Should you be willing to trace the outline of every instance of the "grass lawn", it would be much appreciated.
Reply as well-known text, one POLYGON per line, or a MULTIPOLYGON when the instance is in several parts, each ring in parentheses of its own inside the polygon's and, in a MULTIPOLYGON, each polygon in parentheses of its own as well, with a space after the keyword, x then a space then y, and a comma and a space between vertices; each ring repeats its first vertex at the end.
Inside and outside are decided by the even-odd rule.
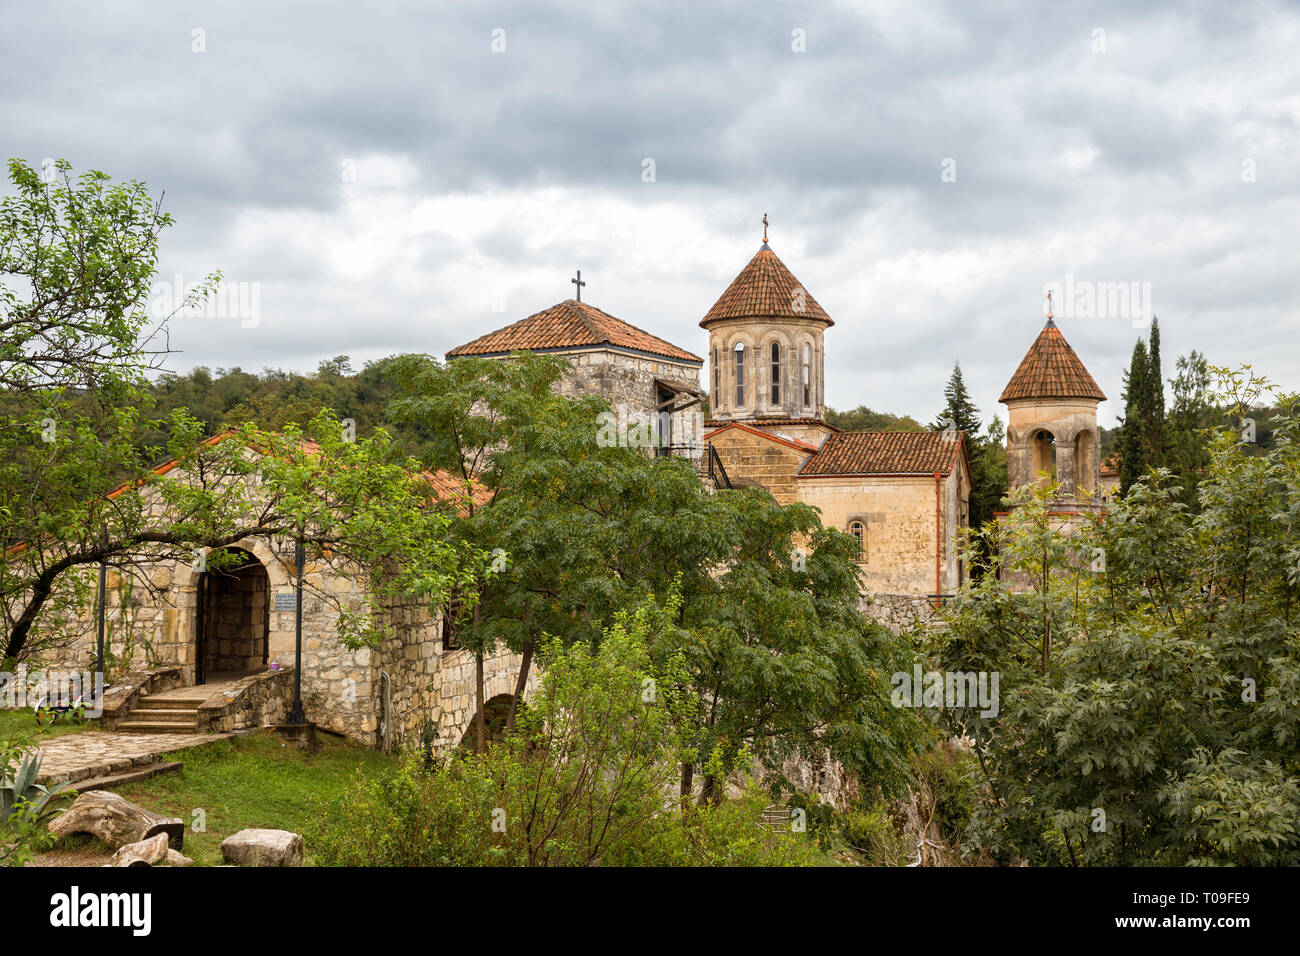
POLYGON ((331 799, 347 788, 357 773, 377 773, 398 759, 323 733, 318 736, 322 747, 313 755, 285 745, 276 734, 264 732, 223 741, 160 758, 180 760, 185 764, 179 773, 161 775, 114 789, 122 796, 153 811, 186 820, 187 829, 182 852, 201 865, 222 864, 220 841, 240 830, 249 827, 284 829, 304 834, 306 864, 312 864, 312 847, 305 828, 317 817, 316 807, 321 799, 331 799), (204 810, 207 832, 193 832, 194 810, 204 810))
POLYGON ((33 737, 39 733, 41 740, 72 733, 97 729, 97 722, 93 720, 78 721, 69 717, 60 717, 51 722, 45 721, 43 725, 38 725, 31 709, 0 709, 0 741, 8 740, 15 741, 33 737))

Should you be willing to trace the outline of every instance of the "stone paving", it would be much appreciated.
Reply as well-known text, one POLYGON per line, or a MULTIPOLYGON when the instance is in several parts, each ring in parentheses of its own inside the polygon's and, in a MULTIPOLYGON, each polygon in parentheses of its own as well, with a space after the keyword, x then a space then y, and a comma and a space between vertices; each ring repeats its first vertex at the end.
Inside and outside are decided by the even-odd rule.
POLYGON ((68 782, 74 785, 76 781, 122 772, 156 762, 160 754, 191 748, 229 738, 233 734, 193 733, 114 733, 99 731, 86 731, 61 736, 41 743, 42 764, 38 779, 40 783, 68 782))

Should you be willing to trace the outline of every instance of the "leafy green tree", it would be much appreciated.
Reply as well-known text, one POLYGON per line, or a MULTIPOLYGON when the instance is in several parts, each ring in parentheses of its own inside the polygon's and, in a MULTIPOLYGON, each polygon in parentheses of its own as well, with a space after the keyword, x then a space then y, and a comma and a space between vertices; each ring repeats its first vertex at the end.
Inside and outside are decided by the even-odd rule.
POLYGON ((923 431, 925 426, 909 416, 898 416, 883 412, 875 411, 863 405, 847 411, 840 412, 828 407, 826 413, 826 419, 828 423, 845 431, 923 431))
POLYGON ((415 464, 395 457, 383 429, 358 439, 347 435, 338 421, 324 411, 304 430, 264 431, 249 425, 205 441, 201 424, 178 413, 172 416, 168 451, 174 466, 161 473, 137 468, 138 479, 119 484, 113 476, 140 466, 133 443, 136 409, 107 407, 100 421, 69 413, 52 427, 30 422, 24 430, 0 434, 0 445, 16 450, 0 472, 0 488, 18 488, 15 472, 23 454, 37 474, 2 504, 15 545, 0 553, 0 603, 5 625, 4 659, 21 659, 70 639, 92 594, 89 569, 102 563, 124 570, 148 561, 221 562, 230 558, 223 550, 246 538, 299 537, 340 575, 366 578, 367 604, 353 607, 329 590, 317 595, 338 607, 340 636, 353 646, 377 641, 386 631, 380 611, 386 601, 421 595, 435 612, 450 591, 477 577, 481 556, 449 536, 456 502, 443 502, 415 464))
MULTIPOLYGON (((953 604, 947 628, 933 636, 936 659, 945 669, 999 671, 1003 693, 999 715, 989 718, 949 715, 974 742, 988 794, 976 812, 971 837, 1002 861, 1076 865, 1295 864, 1300 861, 1300 750, 1300 673, 1292 638, 1300 581, 1294 573, 1294 527, 1300 519, 1300 406, 1294 396, 1279 396, 1278 442, 1258 455, 1245 450, 1235 429, 1216 428, 1200 489, 1201 511, 1188 510, 1170 471, 1161 468, 1140 479, 1108 515, 1066 536, 1046 518, 1046 489, 1023 491, 1010 520, 996 524, 998 575, 988 575, 953 604)), ((1225 379, 1226 408, 1240 413, 1253 406, 1261 381, 1239 373, 1225 379)))
POLYGON ((906 753, 913 740, 908 716, 891 707, 884 672, 892 672, 907 653, 901 642, 860 615, 855 540, 822 526, 814 510, 800 503, 783 508, 757 488, 709 493, 687 459, 653 457, 624 441, 601 442, 603 399, 560 397, 552 388, 561 368, 537 356, 518 356, 507 362, 459 359, 444 366, 426 357, 405 357, 394 369, 402 378, 392 418, 437 423, 436 463, 482 483, 484 501, 458 518, 457 535, 499 558, 496 571, 485 575, 477 617, 464 621, 464 646, 487 649, 499 640, 525 657, 526 667, 548 634, 562 637, 567 644, 594 643, 616 614, 651 595, 680 589, 679 630, 654 650, 683 655, 703 710, 693 718, 692 742, 699 759, 683 763, 682 794, 693 794, 698 767, 707 797, 716 796, 722 776, 753 755, 775 769, 787 755, 821 753, 828 747, 848 765, 892 786, 905 776, 906 753))
POLYGON ((1190 508, 1198 507, 1197 485, 1209 464, 1208 434, 1211 428, 1221 420, 1222 416, 1212 403, 1210 368, 1203 355, 1194 350, 1188 355, 1178 357, 1175 376, 1171 381, 1173 402, 1170 408, 1167 463, 1182 490, 1181 501, 1190 508))
MULTIPOLYGON (((66 388, 110 388, 125 382, 139 382, 147 369, 155 368, 166 353, 164 320, 152 326, 146 302, 156 261, 159 233, 173 222, 139 182, 115 183, 103 172, 91 171, 72 179, 70 164, 62 160, 39 173, 17 158, 7 164, 13 192, 0 203, 0 388, 15 392, 45 392, 66 388)), ((220 277, 213 275, 203 288, 220 277)))
POLYGON ((414 754, 398 771, 377 779, 360 779, 343 799, 325 807, 313 842, 319 859, 329 865, 557 866, 806 865, 824 861, 806 834, 769 832, 757 825, 764 798, 751 790, 741 800, 678 811, 665 797, 681 759, 687 715, 696 710, 680 655, 660 658, 651 650, 675 625, 680 597, 670 595, 662 608, 651 600, 618 613, 596 643, 547 643, 548 666, 516 729, 486 754, 454 754, 429 772, 414 754))

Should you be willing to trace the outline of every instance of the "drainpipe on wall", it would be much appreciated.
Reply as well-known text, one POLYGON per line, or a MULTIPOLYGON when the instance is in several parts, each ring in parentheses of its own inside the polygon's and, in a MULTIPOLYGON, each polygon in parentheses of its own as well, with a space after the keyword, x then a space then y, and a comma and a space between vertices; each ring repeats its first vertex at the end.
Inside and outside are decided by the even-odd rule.
POLYGON ((935 480, 935 510, 936 532, 935 540, 936 544, 935 557, 935 608, 941 607, 941 599, 938 595, 942 595, 941 578, 942 527, 941 522, 941 499, 942 475, 936 471, 933 476, 935 480))

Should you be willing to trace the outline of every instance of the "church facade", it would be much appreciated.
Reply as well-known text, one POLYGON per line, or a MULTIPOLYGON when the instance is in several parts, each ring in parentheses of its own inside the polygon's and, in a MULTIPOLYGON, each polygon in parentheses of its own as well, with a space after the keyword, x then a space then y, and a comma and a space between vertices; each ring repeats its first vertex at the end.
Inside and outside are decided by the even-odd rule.
POLYGON ((709 416, 702 415, 702 358, 574 298, 446 352, 449 360, 468 355, 504 357, 519 349, 564 354, 575 366, 561 388, 568 394, 600 394, 631 421, 660 420, 661 445, 696 457, 715 456, 721 467, 714 479, 730 487, 761 486, 783 505, 800 500, 820 510, 823 522, 859 540, 865 606, 900 626, 958 587, 966 574, 957 544, 968 522, 971 475, 964 437, 958 432, 844 432, 826 422, 825 337, 835 321, 772 251, 765 234, 762 246, 699 321, 707 334, 709 416))
MULTIPOLYGON (((717 472, 700 468, 716 486, 764 488, 782 505, 800 501, 818 509, 823 523, 859 540, 864 610, 897 628, 925 617, 968 577, 959 542, 968 525, 972 477, 964 435, 957 431, 845 432, 826 421, 825 348, 835 321, 771 248, 765 229, 761 247, 703 315, 698 325, 707 332, 707 381, 701 381, 706 359, 583 302, 572 298, 447 352, 448 360, 467 355, 505 357, 518 350, 558 353, 575 366, 560 388, 569 395, 598 394, 608 399, 623 423, 654 421, 660 448, 718 461, 717 472)), ((1077 524, 1079 516, 1103 510, 1109 487, 1101 469, 1097 405, 1106 398, 1053 321, 1049 297, 1048 320, 999 398, 1008 408, 1007 447, 1010 491, 1037 480, 1056 480, 1061 487, 1051 507, 1065 524, 1077 524)))

